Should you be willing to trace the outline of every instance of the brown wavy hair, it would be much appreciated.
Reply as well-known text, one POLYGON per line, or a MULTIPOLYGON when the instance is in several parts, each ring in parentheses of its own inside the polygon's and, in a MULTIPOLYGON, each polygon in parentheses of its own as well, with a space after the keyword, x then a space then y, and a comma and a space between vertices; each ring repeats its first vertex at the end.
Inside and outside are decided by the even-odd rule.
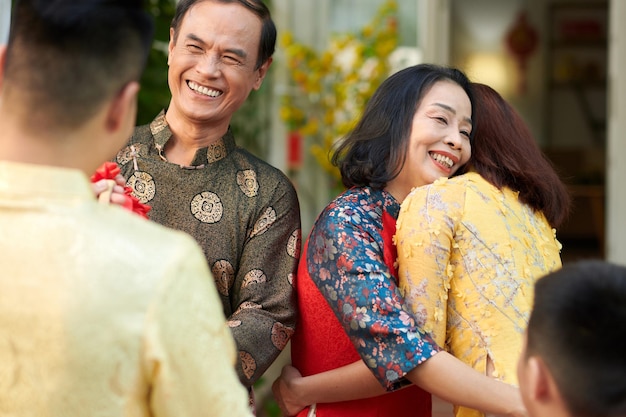
POLYGON ((550 161, 542 152, 525 122, 512 106, 490 87, 479 83, 472 83, 473 94, 474 138, 472 145, 472 154, 466 169, 475 171, 492 184, 499 188, 507 187, 519 193, 519 200, 538 211, 542 212, 552 227, 559 227, 569 215, 571 198, 567 189, 550 161))

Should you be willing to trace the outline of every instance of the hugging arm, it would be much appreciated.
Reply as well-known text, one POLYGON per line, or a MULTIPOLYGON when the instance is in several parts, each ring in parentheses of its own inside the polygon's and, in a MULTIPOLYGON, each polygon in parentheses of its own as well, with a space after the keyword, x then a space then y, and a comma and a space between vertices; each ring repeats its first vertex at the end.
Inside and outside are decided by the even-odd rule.
POLYGON ((312 376, 302 377, 288 370, 274 386, 274 391, 282 395, 283 405, 293 406, 286 415, 295 414, 296 409, 315 403, 342 401, 376 396, 412 383, 450 402, 504 416, 522 416, 526 415, 517 389, 480 374, 447 353, 440 350, 430 337, 417 327, 413 318, 407 311, 395 281, 380 254, 379 230, 372 225, 354 221, 356 216, 346 217, 344 209, 322 215, 310 237, 308 251, 302 255, 308 257, 310 274, 355 345, 363 361, 312 376))

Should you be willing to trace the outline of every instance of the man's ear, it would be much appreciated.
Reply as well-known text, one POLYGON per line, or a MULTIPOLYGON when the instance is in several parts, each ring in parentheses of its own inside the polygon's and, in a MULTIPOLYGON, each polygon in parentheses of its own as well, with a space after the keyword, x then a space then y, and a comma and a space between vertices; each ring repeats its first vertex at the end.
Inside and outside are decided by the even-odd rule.
POLYGON ((109 104, 106 116, 106 129, 111 133, 117 133, 120 129, 129 130, 128 137, 136 121, 137 103, 137 95, 140 88, 138 81, 131 81, 123 86, 123 87, 113 98, 109 104))
POLYGON ((527 359, 526 368, 526 374, 527 394, 536 405, 542 408, 565 410, 566 406, 558 386, 550 370, 541 357, 533 356, 527 359))
POLYGON ((258 90, 260 88, 270 66, 273 60, 272 56, 261 65, 256 71, 257 73, 257 78, 255 81, 253 88, 254 90, 258 90))
POLYGON ((170 37, 168 47, 168 51, 167 64, 169 67, 170 63, 170 58, 172 54, 172 52, 175 46, 175 42, 174 37, 175 39, 175 33, 174 28, 170 28, 170 37))
POLYGON ((5 44, 0 44, 0 90, 2 87, 4 76, 6 60, 7 46, 6 44, 5 44))

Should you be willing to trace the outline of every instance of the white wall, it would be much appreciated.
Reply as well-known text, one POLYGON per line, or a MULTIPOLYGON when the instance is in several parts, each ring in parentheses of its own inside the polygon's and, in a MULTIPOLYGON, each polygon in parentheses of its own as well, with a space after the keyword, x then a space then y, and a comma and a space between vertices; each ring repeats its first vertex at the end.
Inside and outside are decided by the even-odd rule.
POLYGON ((423 0, 419 2, 416 18, 418 22, 418 44, 422 51, 424 62, 432 63, 442 65, 448 65, 450 62, 450 29, 451 7, 450 0, 423 0))
POLYGON ((11 0, 0 0, 0 44, 5 44, 8 40, 9 28, 10 24, 11 0))
POLYGON ((626 18, 626 3, 622 0, 610 0, 610 30, 609 61, 609 109, 607 155, 607 230, 606 253, 607 260, 617 263, 626 265, 626 191, 626 187, 624 183, 626 176, 626 164, 622 161, 626 155, 626 138, 624 133, 626 129, 626 77, 623 72, 626 65, 626 27, 623 23, 626 18))

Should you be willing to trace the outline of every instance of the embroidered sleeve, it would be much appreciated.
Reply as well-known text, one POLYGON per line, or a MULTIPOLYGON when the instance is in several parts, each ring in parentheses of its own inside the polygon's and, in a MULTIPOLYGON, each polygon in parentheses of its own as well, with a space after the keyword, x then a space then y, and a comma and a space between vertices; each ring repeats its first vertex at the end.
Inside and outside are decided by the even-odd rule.
POLYGON ((311 277, 327 300, 364 361, 383 385, 390 391, 406 384, 405 374, 435 354, 440 349, 416 325, 414 319, 405 308, 394 278, 384 260, 381 232, 382 221, 379 214, 369 206, 358 207, 358 203, 353 206, 336 206, 323 214, 318 221, 310 237, 306 256, 311 277))
POLYGON ((293 291, 293 280, 300 254, 301 238, 299 208, 296 192, 287 180, 276 184, 275 191, 269 205, 261 210, 261 214, 255 219, 242 249, 239 266, 230 297, 230 303, 234 311, 228 319, 239 351, 239 364, 237 368, 241 381, 248 387, 252 386, 274 361, 287 344, 295 329, 296 311, 293 291))

